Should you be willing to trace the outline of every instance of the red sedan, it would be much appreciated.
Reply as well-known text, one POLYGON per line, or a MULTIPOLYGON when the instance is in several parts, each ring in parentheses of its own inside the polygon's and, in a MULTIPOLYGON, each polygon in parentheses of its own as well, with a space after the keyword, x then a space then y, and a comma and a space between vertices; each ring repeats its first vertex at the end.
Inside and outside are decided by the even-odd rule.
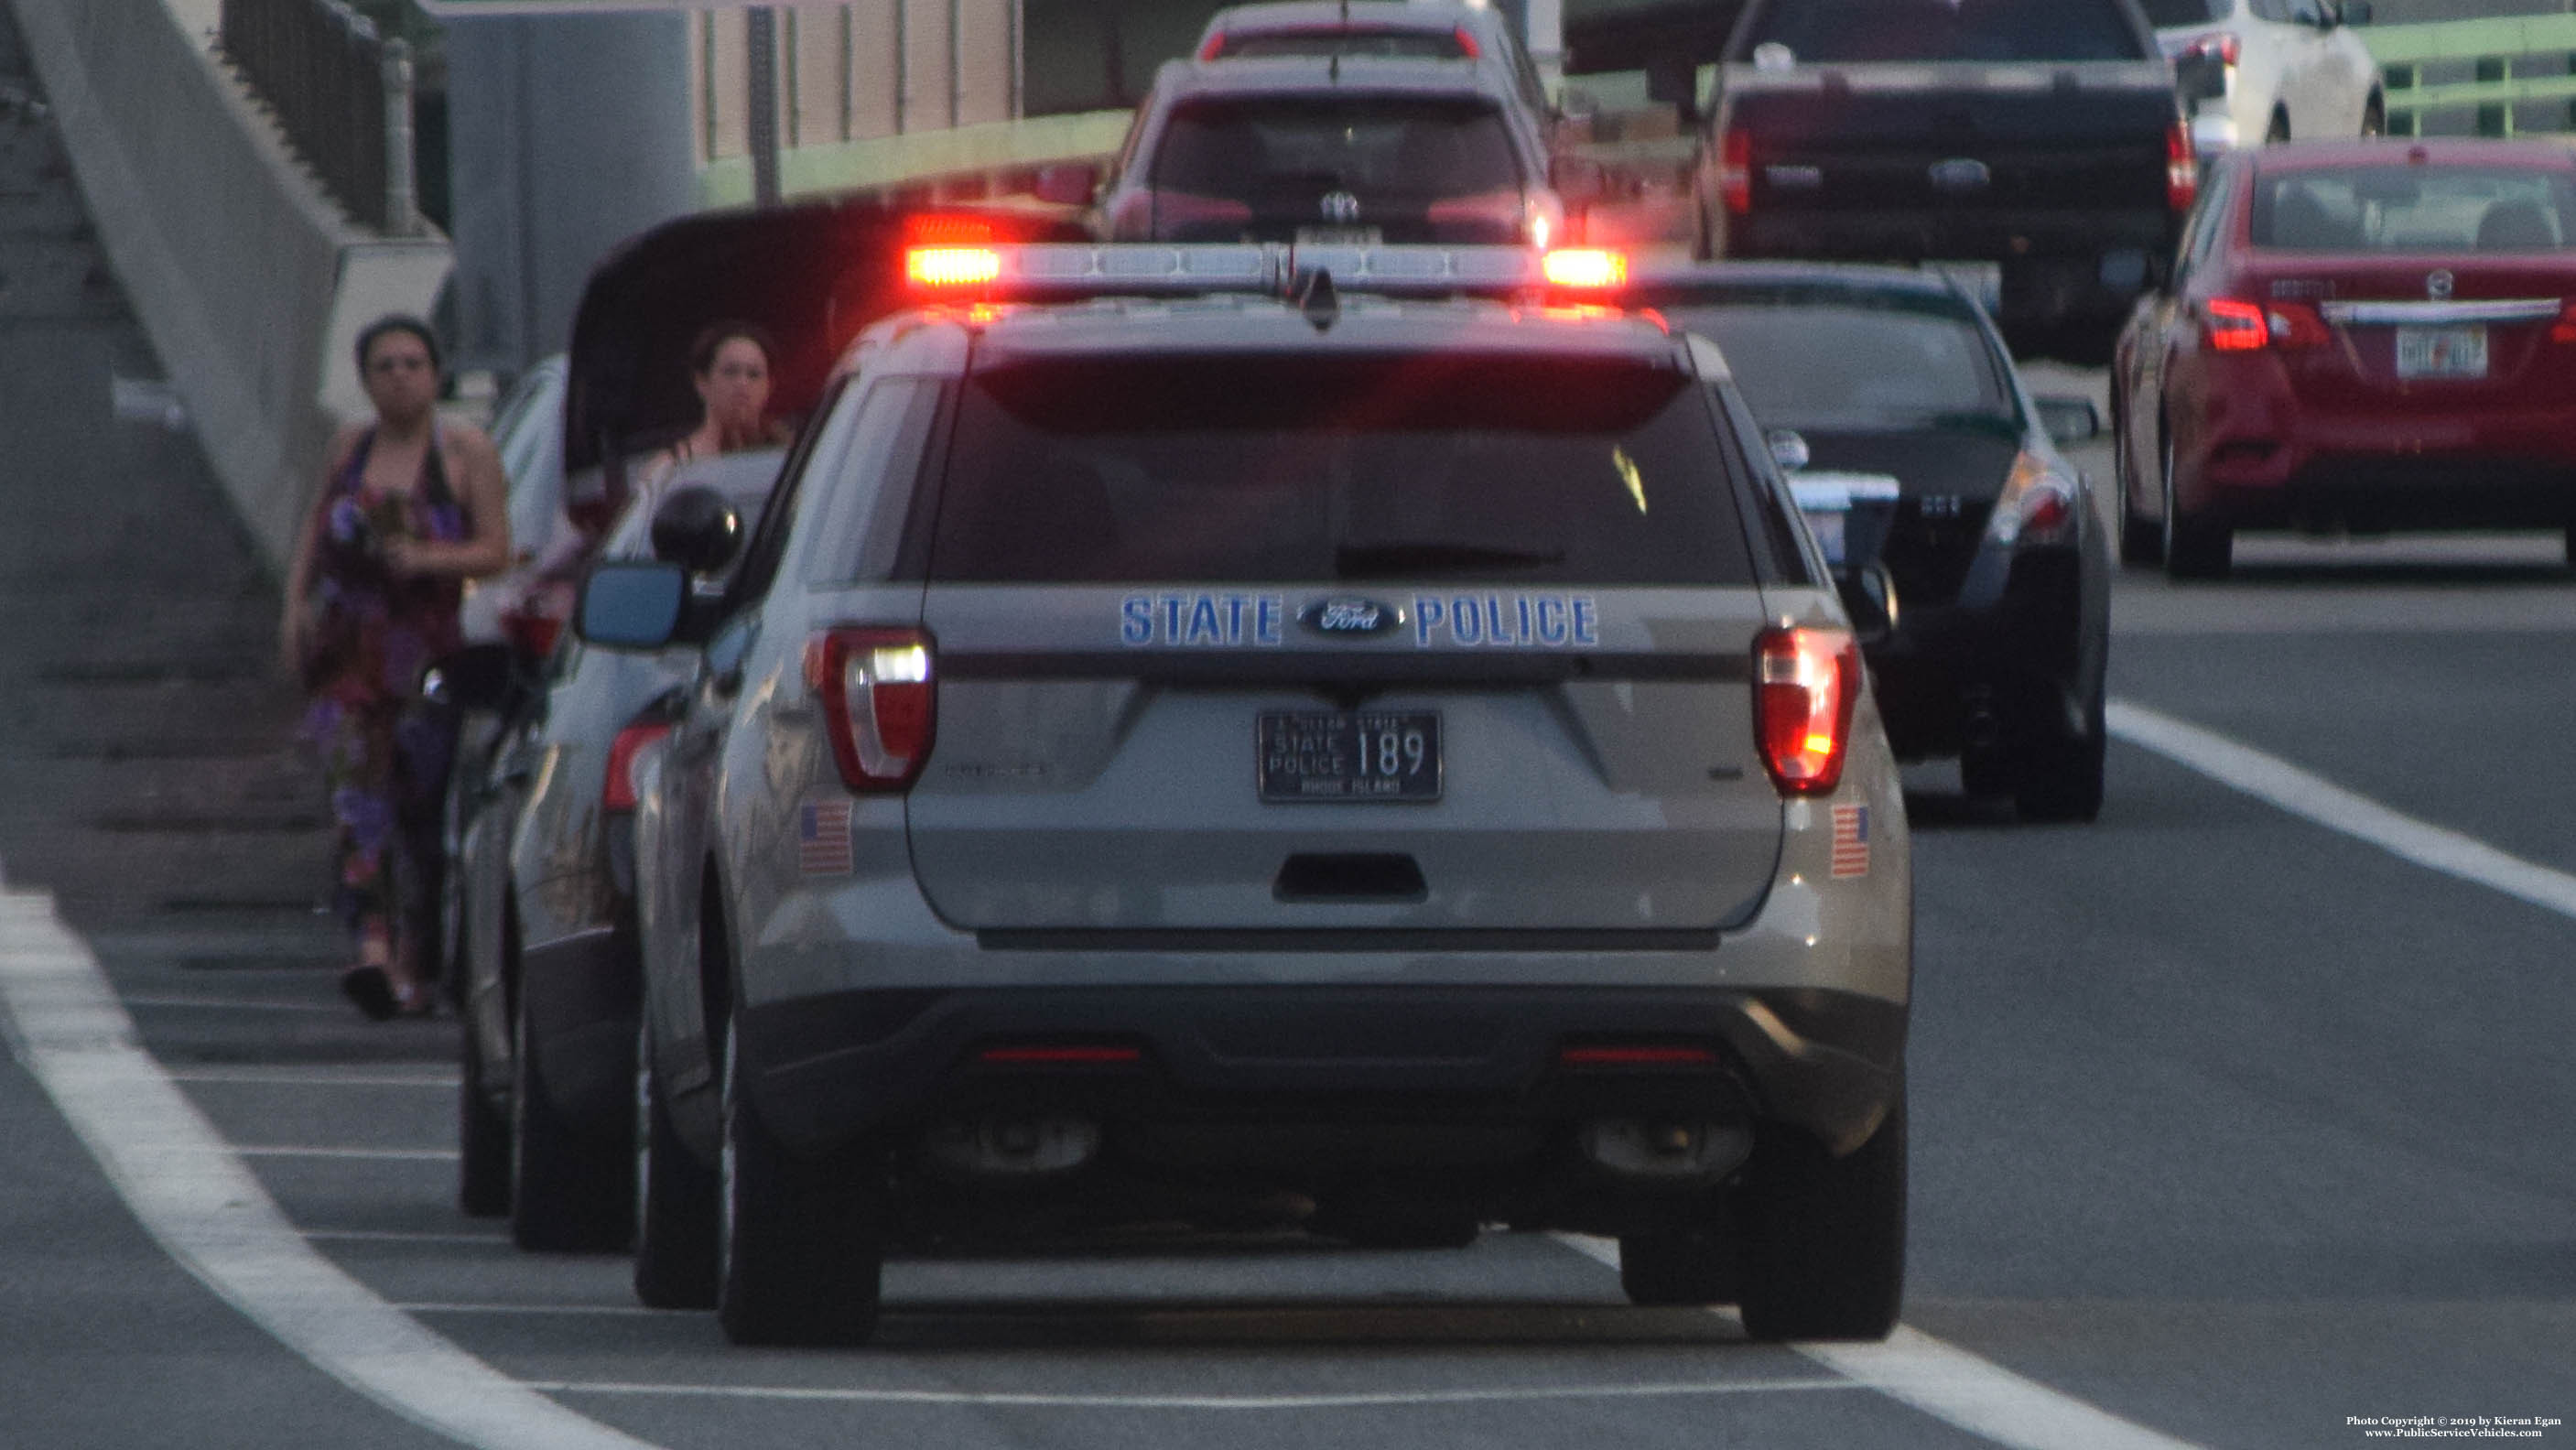
POLYGON ((2566 529, 2576 563, 2576 154, 2557 144, 2462 140, 2369 141, 2262 148, 2225 157, 2212 171, 2167 290, 2142 302, 2120 340, 2112 374, 2124 560, 2163 564, 2175 578, 2224 575, 2238 528, 2294 528, 2314 532, 2478 528, 2566 529))

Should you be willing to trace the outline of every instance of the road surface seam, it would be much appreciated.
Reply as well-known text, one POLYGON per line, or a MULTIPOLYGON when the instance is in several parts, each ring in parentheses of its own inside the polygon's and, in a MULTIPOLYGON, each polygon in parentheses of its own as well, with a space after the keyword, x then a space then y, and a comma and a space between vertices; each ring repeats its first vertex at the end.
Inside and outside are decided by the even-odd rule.
POLYGON ((2576 877, 2517 857, 2462 832, 2411 817, 2241 742, 2127 700, 2113 699, 2105 707, 2110 734, 2307 821, 2364 842, 2433 871, 2488 888, 2564 916, 2576 917, 2576 877))
POLYGON ((305 1361, 412 1423, 483 1450, 656 1450, 655 1446, 587 1418, 503 1374, 393 1307, 308 1244, 211 1124, 143 1048, 90 950, 56 916, 49 893, 0 890, 0 1029, 148 1232, 176 1262, 305 1361))
MULTIPOLYGON (((2164 1435, 2022 1376, 1928 1334, 1901 1324, 1885 1343, 1797 1343, 1789 1347, 1859 1384, 1966 1432, 2016 1450, 2200 1450, 2193 1443, 2164 1435)), ((1551 1236, 1577 1252, 1615 1270, 1620 1260, 1616 1241, 1560 1232, 1551 1236)), ((1731 1310, 1710 1310, 1729 1321, 1737 1318, 1731 1310)))

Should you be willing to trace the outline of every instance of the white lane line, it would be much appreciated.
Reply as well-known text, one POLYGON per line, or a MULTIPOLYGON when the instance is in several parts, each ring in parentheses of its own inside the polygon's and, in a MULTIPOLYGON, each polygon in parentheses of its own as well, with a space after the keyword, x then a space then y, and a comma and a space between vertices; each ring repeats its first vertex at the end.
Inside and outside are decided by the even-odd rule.
POLYGON ((1601 1399, 1697 1397, 1793 1391, 1845 1391, 1862 1388, 1848 1379, 1800 1378, 1658 1384, 1552 1386, 1487 1389, 1257 1395, 1098 1395, 817 1387, 565 1381, 528 1381, 529 1388, 562 1394, 1078 1409, 1244 1411, 1423 1406, 1601 1399))
POLYGON ((2211 731, 2125 700, 2113 699, 2105 707, 2111 735, 2164 756, 2210 778, 2310 822, 2358 839, 2427 869, 2491 889, 2561 915, 2576 917, 2576 877, 2511 855, 2469 835, 2401 813, 2268 754, 2211 731))
POLYGON ((454 1090, 461 1084, 458 1076, 313 1073, 303 1073, 213 1068, 165 1069, 165 1075, 174 1082, 225 1085, 351 1088, 389 1087, 454 1090))
POLYGON ((496 1233, 452 1233, 341 1229, 302 1229, 300 1234, 309 1241, 499 1246, 511 1243, 509 1236, 496 1233))
POLYGON ((345 1013, 355 1010, 347 1006, 304 1002, 284 1002, 158 994, 133 994, 122 999, 126 1006, 160 1009, 225 1010, 308 1013, 345 1013))
MULTIPOLYGON (((2190 1442, 2170 1437, 2040 1384, 1928 1334, 1900 1325, 1884 1344, 1798 1343, 1787 1347, 1849 1378, 1853 1384, 1886 1395, 1962 1430, 2016 1450, 2199 1450, 2190 1442)), ((1550 1236, 1589 1258, 1616 1270, 1619 1253, 1615 1241, 1563 1233, 1550 1236)), ((1731 1311, 1710 1310, 1732 1320, 1731 1311)))
POLYGON ((138 1044, 135 1029, 87 946, 58 921, 49 894, 0 890, 0 1030, 142 1223, 175 1261, 302 1358, 411 1423, 483 1450, 653 1450, 652 1445, 589 1419, 518 1383, 396 1310, 304 1241, 207 1120, 138 1044))
POLYGON ((308 1158, 395 1161, 457 1161, 459 1150, 427 1148, 416 1149, 396 1148, 330 1147, 297 1145, 234 1145, 220 1150, 246 1158, 308 1158))

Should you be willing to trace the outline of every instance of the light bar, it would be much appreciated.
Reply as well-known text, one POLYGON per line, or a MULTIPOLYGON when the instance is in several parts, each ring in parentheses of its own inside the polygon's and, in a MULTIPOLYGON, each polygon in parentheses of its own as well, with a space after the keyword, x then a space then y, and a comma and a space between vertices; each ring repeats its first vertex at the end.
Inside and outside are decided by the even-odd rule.
POLYGON ((1332 246, 1283 244, 1027 243, 983 246, 921 246, 906 251, 905 278, 916 290, 989 299, 1069 300, 1097 296, 1245 294, 1285 297, 1299 292, 1301 279, 1318 270, 1330 273, 1337 293, 1429 297, 1463 295, 1506 297, 1538 288, 1548 280, 1539 254, 1519 246, 1332 246))
POLYGON ((1543 263, 1543 273, 1547 282, 1555 287, 1590 290, 1606 290, 1625 286, 1628 274, 1627 257, 1620 252, 1591 248, 1569 248, 1546 252, 1543 263))

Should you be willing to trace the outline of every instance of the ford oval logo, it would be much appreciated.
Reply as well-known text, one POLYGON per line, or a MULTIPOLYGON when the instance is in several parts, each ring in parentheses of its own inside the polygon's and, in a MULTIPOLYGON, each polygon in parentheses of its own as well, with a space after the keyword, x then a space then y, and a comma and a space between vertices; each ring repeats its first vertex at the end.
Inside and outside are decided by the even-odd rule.
POLYGON ((1325 635, 1375 635, 1397 628, 1403 621, 1401 610, 1393 606, 1362 598, 1328 598, 1311 603, 1298 616, 1300 623, 1310 631, 1325 635))
POLYGON ((1956 193, 1984 190, 1991 184, 1991 173, 1987 164, 1972 158, 1955 158, 1937 162, 1929 168, 1928 177, 1934 188, 1943 192, 1956 193))

